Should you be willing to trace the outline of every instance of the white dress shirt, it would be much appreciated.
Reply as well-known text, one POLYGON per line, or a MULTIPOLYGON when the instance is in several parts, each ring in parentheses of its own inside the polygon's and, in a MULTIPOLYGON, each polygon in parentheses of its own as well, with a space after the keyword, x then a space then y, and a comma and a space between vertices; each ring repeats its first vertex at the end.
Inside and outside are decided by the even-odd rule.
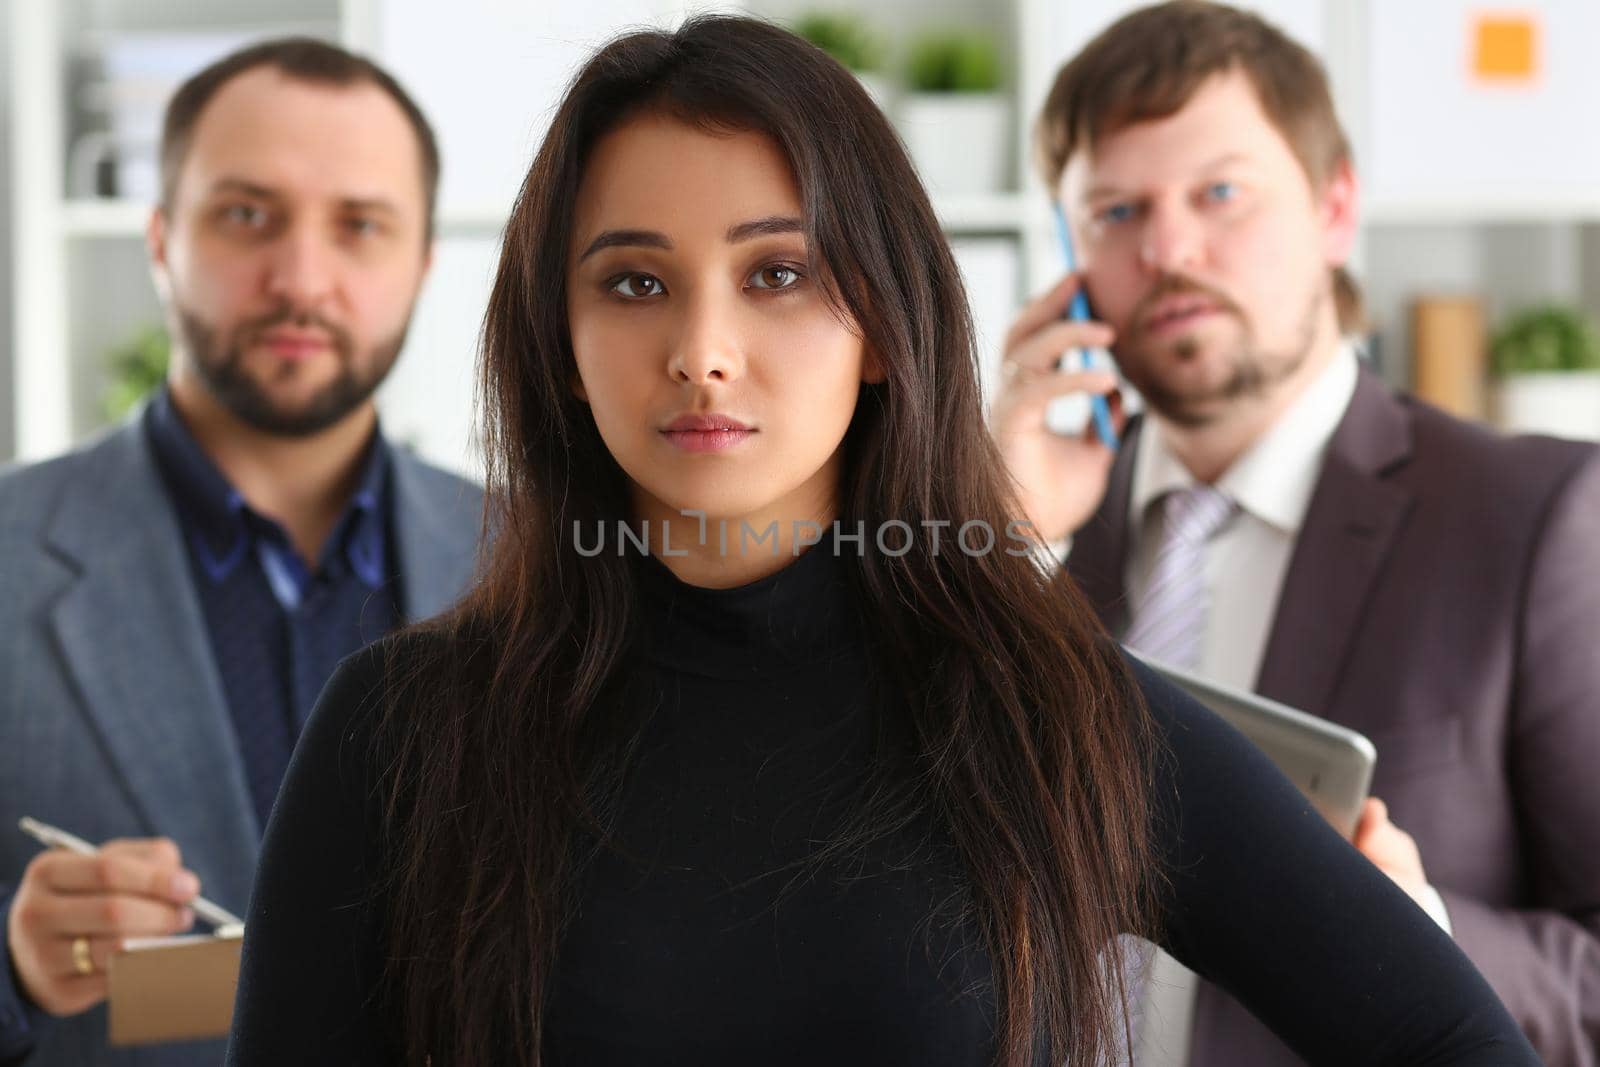
MULTIPOLYGON (((1197 673, 1225 685, 1247 690, 1255 688, 1285 576, 1299 532, 1317 484, 1327 446, 1351 402, 1358 379, 1358 360, 1352 348, 1345 345, 1275 422, 1214 484, 1238 502, 1239 512, 1208 542, 1204 577, 1210 603, 1197 673)), ((1129 603, 1138 603, 1151 575, 1161 538, 1159 508, 1152 517, 1150 505, 1168 491, 1192 487, 1197 481, 1170 449, 1159 419, 1147 415, 1140 434, 1130 488, 1130 550, 1124 577, 1129 603)), ((1168 955, 1158 952, 1146 988, 1135 1040, 1137 1067, 1183 1067, 1187 1062, 1197 977, 1168 955)), ((1431 901, 1424 907, 1448 933, 1451 926, 1442 900, 1430 887, 1431 901)))
MULTIPOLYGON (((1302 522, 1316 486, 1326 448, 1354 393, 1358 373, 1355 353, 1344 347, 1256 442, 1214 483, 1240 506, 1233 520, 1212 537, 1206 551, 1205 579, 1210 605, 1197 673, 1228 686, 1254 689, 1285 573, 1302 522)), ((1151 503, 1168 491, 1189 488, 1197 481, 1170 449, 1160 419, 1147 416, 1139 437, 1130 490, 1130 546, 1125 580, 1129 603, 1138 603, 1150 576, 1161 535, 1159 512, 1146 522, 1151 503)))

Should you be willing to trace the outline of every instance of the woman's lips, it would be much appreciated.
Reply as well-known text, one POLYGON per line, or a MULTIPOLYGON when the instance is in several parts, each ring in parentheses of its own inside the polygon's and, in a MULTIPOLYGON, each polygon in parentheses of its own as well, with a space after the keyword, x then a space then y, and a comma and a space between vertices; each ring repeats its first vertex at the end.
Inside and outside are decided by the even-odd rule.
POLYGON ((685 415, 672 420, 661 432, 670 443, 685 451, 695 453, 711 453, 725 451, 737 446, 756 432, 737 419, 718 415, 685 415))
POLYGON ((754 434, 752 430, 708 430, 706 431, 662 431, 668 441, 687 452, 702 453, 720 452, 733 448, 754 434))

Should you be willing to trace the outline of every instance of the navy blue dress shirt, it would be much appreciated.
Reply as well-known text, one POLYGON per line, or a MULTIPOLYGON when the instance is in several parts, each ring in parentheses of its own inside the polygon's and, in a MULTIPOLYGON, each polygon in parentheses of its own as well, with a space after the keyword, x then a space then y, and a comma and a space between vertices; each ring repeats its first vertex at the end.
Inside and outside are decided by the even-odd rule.
POLYGON ((203 452, 164 389, 146 410, 145 426, 158 467, 172 499, 186 542, 196 587, 258 819, 263 830, 295 741, 325 683, 342 659, 395 628, 400 619, 400 589, 391 538, 390 466, 386 443, 374 433, 356 491, 313 566, 306 563, 279 522, 252 508, 203 452))

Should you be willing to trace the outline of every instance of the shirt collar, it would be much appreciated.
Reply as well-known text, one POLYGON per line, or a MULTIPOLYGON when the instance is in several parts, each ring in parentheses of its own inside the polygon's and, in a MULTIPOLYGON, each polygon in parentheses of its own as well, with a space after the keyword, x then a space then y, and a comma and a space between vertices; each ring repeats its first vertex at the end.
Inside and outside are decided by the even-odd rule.
MULTIPOLYGON (((1245 512, 1291 536, 1298 532, 1317 482, 1325 450, 1352 399, 1358 379, 1358 358, 1350 345, 1344 343, 1331 361, 1265 432, 1226 471, 1215 485, 1234 499, 1245 512)), ((1170 449, 1158 419, 1147 418, 1140 436, 1130 493, 1130 520, 1133 536, 1138 537, 1148 505, 1169 491, 1185 489, 1195 484, 1194 477, 1170 449)))
MULTIPOLYGON (((292 555, 294 550, 280 523, 252 508, 205 453, 173 405, 167 387, 155 392, 144 416, 145 429, 158 466, 173 498, 189 543, 206 573, 217 582, 229 576, 258 541, 292 555)), ((389 466, 388 447, 380 432, 373 433, 361 477, 343 516, 324 546, 317 570, 335 575, 346 567, 371 588, 383 584, 387 568, 386 510, 389 466)))

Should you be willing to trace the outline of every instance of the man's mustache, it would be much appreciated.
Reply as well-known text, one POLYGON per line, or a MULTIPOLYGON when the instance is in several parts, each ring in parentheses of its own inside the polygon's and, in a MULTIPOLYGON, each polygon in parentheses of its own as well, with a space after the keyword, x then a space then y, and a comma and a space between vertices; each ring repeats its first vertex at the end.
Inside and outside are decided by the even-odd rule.
POLYGON ((317 329, 328 334, 333 346, 342 353, 351 352, 353 345, 349 332, 313 310, 287 306, 245 323, 239 329, 240 348, 259 339, 265 334, 279 327, 288 326, 298 329, 317 329))
POLYGON ((1196 296, 1222 311, 1240 319, 1244 318, 1243 311, 1236 302, 1219 290, 1182 275, 1166 274, 1158 278, 1151 288, 1136 304, 1130 317, 1132 332, 1137 335, 1146 331, 1154 309, 1158 303, 1175 297, 1196 296))

